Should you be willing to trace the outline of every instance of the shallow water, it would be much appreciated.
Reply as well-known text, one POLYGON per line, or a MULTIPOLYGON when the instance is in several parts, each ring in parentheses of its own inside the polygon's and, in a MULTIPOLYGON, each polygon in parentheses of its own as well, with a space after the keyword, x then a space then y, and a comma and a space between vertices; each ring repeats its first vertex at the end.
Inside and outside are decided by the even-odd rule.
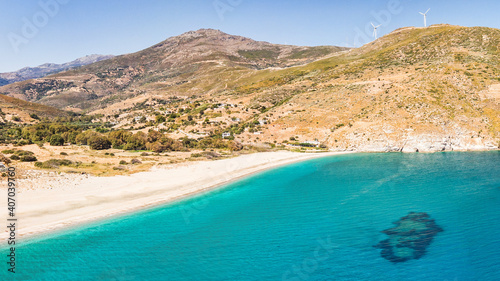
MULTIPOLYGON (((7 280, 451 280, 500 280, 500 152, 482 152, 477 153, 393 154, 357 154, 328 157, 295 164, 262 173, 234 183, 214 192, 151 210, 141 212, 24 243, 17 248, 17 272, 14 279, 12 274, 7 274, 5 265, 1 267, 0 280, 7 280), (428 213, 444 231, 435 236, 425 255, 419 259, 393 264, 382 257, 379 249, 372 247, 387 237, 380 231, 393 227, 392 223, 412 211, 428 213)), ((4 257, 6 252, 4 247, 0 255, 4 257)))

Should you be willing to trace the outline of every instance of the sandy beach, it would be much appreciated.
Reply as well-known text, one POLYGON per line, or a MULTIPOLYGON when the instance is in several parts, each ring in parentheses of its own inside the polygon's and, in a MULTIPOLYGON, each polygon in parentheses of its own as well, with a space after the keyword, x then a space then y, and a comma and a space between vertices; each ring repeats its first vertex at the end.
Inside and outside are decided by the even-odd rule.
MULTIPOLYGON (((20 185, 17 196, 17 215, 18 220, 17 237, 26 237, 45 233, 105 218, 170 202, 210 190, 237 179, 268 169, 300 161, 321 157, 343 154, 346 152, 314 153, 297 153, 282 151, 250 154, 228 159, 213 161, 188 162, 166 166, 155 167, 149 171, 134 174, 127 176, 101 177, 90 177, 80 180, 76 184, 66 185, 56 188, 46 188, 42 185, 34 189, 24 189, 20 185)), ((1 200, 0 205, 3 221, 6 221, 7 209, 7 200, 1 200)), ((5 180, 1 189, 2 194, 1 198, 7 198, 5 180)), ((9 233, 5 230, 0 235, 0 241, 4 241, 9 233)))

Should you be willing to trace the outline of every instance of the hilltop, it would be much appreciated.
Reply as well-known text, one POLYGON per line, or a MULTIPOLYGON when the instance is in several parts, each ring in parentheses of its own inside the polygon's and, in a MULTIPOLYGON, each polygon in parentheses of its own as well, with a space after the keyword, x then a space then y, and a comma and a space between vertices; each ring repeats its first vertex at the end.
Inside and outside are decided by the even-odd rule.
POLYGON ((0 92, 22 99, 41 103, 72 111, 93 110, 106 107, 114 103, 145 94, 150 95, 199 95, 225 88, 225 81, 229 82, 255 70, 274 67, 281 68, 305 64, 345 49, 340 47, 302 47, 272 44, 227 34, 217 30, 201 29, 170 38, 149 48, 136 53, 119 56, 73 70, 52 75, 44 78, 26 81, 0 88, 0 92))
POLYGON ((0 88, 0 93, 76 111, 85 111, 104 115, 102 121, 114 122, 116 129, 122 128, 146 131, 150 128, 166 131, 171 138, 202 138, 207 136, 220 137, 224 131, 243 144, 275 146, 282 145, 297 149, 309 146, 320 146, 335 150, 378 151, 426 151, 495 149, 499 147, 500 111, 500 29, 438 25, 427 28, 402 28, 357 49, 345 49, 337 47, 300 47, 270 44, 227 34, 214 30, 200 30, 173 37, 146 50, 96 63, 74 70, 39 79, 17 83, 0 88))

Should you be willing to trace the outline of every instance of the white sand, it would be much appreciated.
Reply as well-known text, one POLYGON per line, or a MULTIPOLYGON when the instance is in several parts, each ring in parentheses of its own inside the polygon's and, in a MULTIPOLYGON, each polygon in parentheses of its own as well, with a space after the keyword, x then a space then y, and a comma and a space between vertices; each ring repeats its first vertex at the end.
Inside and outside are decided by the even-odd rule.
MULTIPOLYGON (((20 188, 17 197, 17 237, 39 234, 96 220, 172 201, 209 190, 244 176, 267 169, 299 161, 320 157, 336 155, 342 153, 295 153, 282 151, 251 154, 229 159, 215 161, 189 162, 158 168, 154 168, 150 171, 135 174, 128 176, 102 177, 90 177, 74 185, 62 188, 54 189, 39 188, 34 190, 24 190, 20 188)), ((7 211, 6 181, 2 181, 0 211, 2 222, 6 223, 7 211)), ((9 236, 5 227, 0 236, 0 241, 4 241, 9 236)))

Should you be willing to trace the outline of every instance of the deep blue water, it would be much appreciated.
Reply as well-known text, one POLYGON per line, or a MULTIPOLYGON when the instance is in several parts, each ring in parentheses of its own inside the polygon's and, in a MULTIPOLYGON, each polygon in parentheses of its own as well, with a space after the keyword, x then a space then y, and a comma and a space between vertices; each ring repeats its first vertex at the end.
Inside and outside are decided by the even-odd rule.
POLYGON ((475 153, 393 154, 356 154, 330 157, 299 163, 265 172, 234 183, 214 192, 158 208, 102 222, 56 235, 26 242, 17 249, 17 272, 14 279, 3 265, 0 280, 295 280, 500 280, 500 152, 475 153), (372 247, 387 236, 380 231, 393 227, 392 223, 412 211, 428 213, 444 231, 437 234, 422 258, 401 263, 392 263, 380 256, 380 250, 372 247))

